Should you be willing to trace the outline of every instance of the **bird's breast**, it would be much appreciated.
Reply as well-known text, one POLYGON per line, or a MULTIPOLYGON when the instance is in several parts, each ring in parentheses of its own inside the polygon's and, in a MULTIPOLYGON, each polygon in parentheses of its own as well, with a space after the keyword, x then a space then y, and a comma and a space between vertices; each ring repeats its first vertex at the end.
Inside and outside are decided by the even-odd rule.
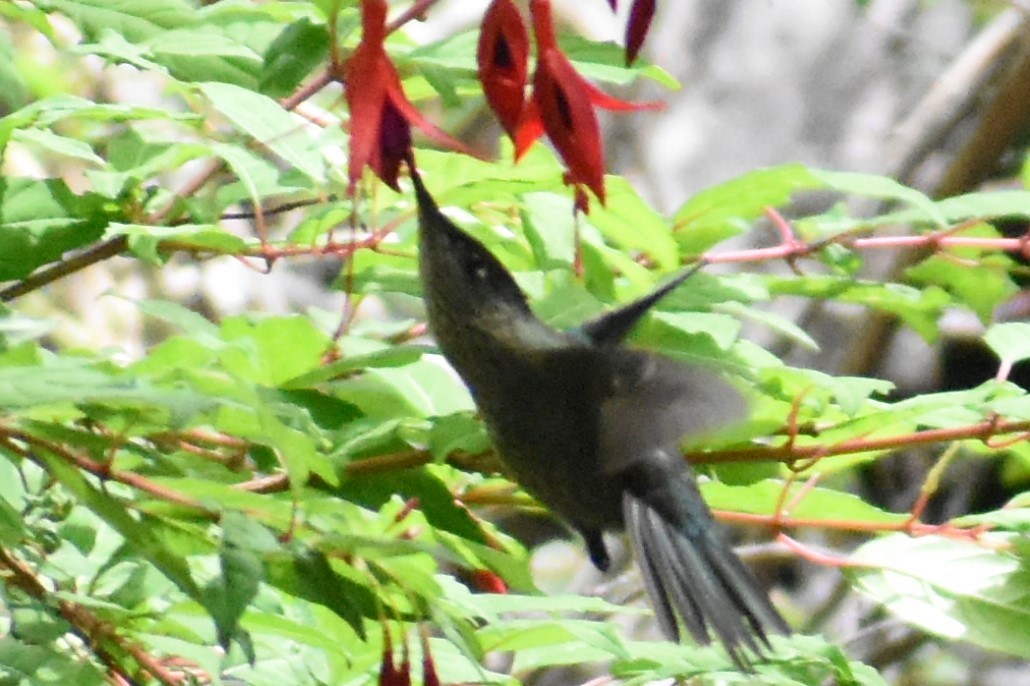
POLYGON ((599 455, 599 405, 589 380, 578 379, 575 374, 562 375, 559 371, 537 368, 530 364, 511 362, 507 369, 505 387, 499 386, 496 378, 483 388, 471 388, 502 459, 521 487, 576 527, 595 529, 620 528, 622 523, 621 498, 621 482, 604 468, 599 455))

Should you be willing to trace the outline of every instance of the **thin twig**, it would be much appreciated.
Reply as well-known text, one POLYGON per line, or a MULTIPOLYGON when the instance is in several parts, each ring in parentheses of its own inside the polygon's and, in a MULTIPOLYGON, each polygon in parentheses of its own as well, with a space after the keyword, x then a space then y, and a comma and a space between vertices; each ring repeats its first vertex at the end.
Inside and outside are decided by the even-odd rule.
POLYGON ((209 509, 194 499, 160 485, 141 475, 134 472, 114 469, 110 465, 79 454, 64 445, 44 439, 31 433, 7 426, 0 426, 0 443, 6 448, 28 459, 33 459, 32 452, 19 447, 15 442, 20 442, 30 446, 37 450, 44 450, 58 457, 72 465, 99 478, 124 484, 163 500, 197 510, 211 517, 216 517, 217 513, 209 509))
POLYGON ((59 613, 90 646, 93 652, 101 659, 112 674, 133 683, 126 671, 102 644, 107 643, 113 644, 130 655, 144 671, 166 686, 178 686, 183 683, 184 677, 173 673, 139 645, 118 635, 116 626, 101 620, 85 607, 64 599, 55 601, 46 587, 26 564, 5 549, 0 548, 0 565, 10 573, 5 576, 5 583, 14 585, 41 602, 55 606, 59 613))

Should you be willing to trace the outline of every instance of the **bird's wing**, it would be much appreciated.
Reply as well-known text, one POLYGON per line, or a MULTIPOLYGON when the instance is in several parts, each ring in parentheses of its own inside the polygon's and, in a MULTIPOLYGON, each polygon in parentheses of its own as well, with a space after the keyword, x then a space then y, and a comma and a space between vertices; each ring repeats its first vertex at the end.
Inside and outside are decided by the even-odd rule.
POLYGON ((785 633, 789 630, 748 568, 737 558, 702 498, 692 472, 677 448, 682 437, 710 430, 739 418, 744 407, 740 394, 715 374, 665 358, 637 351, 615 350, 609 394, 601 406, 599 455, 605 470, 623 481, 623 518, 662 631, 673 640, 679 637, 679 621, 699 643, 710 643, 713 633, 725 646, 734 662, 744 670, 749 666, 747 651, 758 653, 768 633, 785 633))
POLYGON ((710 431, 743 419, 745 404, 740 393, 715 373, 660 356, 635 350, 613 349, 603 353, 608 359, 604 367, 611 370, 606 397, 601 404, 599 450, 604 468, 610 473, 622 472, 637 456, 653 454, 657 450, 674 450, 683 438, 710 431))

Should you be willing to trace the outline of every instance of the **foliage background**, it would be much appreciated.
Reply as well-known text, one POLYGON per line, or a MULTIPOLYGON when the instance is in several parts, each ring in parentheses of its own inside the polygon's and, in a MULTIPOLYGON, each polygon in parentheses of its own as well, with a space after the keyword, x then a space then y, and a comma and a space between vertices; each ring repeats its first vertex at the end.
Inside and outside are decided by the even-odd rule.
MULTIPOLYGON (((398 662, 409 644, 416 663, 427 644, 443 682, 567 682, 600 672, 640 682, 675 675, 734 679, 722 654, 638 640, 633 572, 600 588, 570 544, 552 543, 529 554, 557 530, 491 470, 489 446, 464 390, 422 336, 411 198, 369 181, 356 209, 344 199, 340 93, 327 90, 288 113, 281 102, 325 62, 328 3, 43 0, 0 5, 0 143, 4 152, 0 195, 0 453, 0 560, 3 609, 0 673, 4 683, 119 683, 239 678, 250 684, 382 682, 386 635, 398 662), (501 577, 511 592, 486 594, 501 577)), ((495 165, 423 149, 418 157, 435 194, 516 272, 541 316, 562 327, 645 291, 683 262, 709 250, 747 268, 696 279, 641 328, 638 344, 717 364, 754 387, 753 418, 692 457, 720 463, 704 494, 752 540, 790 537, 749 549, 801 637, 778 642, 776 657, 759 672, 770 683, 925 681, 961 684, 972 670, 1020 680, 1030 624, 1024 541, 1030 400, 988 360, 986 376, 942 389, 929 373, 900 375, 902 390, 889 397, 887 349, 901 346, 899 368, 911 371, 951 350, 950 321, 1013 365, 1030 355, 1020 312, 1020 241, 1029 212, 1024 129, 993 133, 1003 150, 964 187, 940 190, 940 159, 953 160, 1027 52, 1016 40, 987 64, 993 80, 921 159, 904 170, 867 139, 860 161, 786 143, 756 160, 732 161, 741 134, 840 100, 830 92, 800 98, 789 79, 750 88, 762 74, 736 37, 768 8, 725 2, 720 11, 687 3, 660 19, 652 53, 663 67, 622 68, 619 49, 571 39, 566 48, 586 75, 612 85, 686 83, 651 136, 640 114, 613 122, 612 158, 649 196, 610 176, 610 204, 581 220, 586 275, 574 275, 572 204, 553 155, 539 146, 517 167, 503 146, 495 165), (722 28, 693 48, 710 58, 660 60, 663 31, 689 20, 722 28), (639 174, 684 137, 702 152, 689 197, 675 169, 639 174), (734 79, 747 82, 751 106, 709 105, 734 79), (792 218, 791 244, 762 219, 766 206, 784 206, 792 218), (910 519, 922 492, 931 504, 917 515, 946 527, 936 532, 910 519), (880 172, 903 179, 819 171, 818 165, 880 172), (793 476, 780 462, 828 455, 793 476), (979 190, 989 170, 1004 186, 979 190), (749 243, 779 237, 765 254, 749 243)), ((474 78, 474 34, 419 28, 390 42, 409 94, 448 128, 491 143, 474 78)), ((961 56, 977 21, 995 30, 1010 12, 936 2, 908 15, 909 81, 876 103, 882 137, 919 108, 922 89, 961 56), (929 30, 944 5, 954 31, 929 30)), ((886 70, 866 51, 859 60, 826 37, 817 63, 841 92, 864 92, 849 70, 886 70)), ((883 20, 884 4, 838 3, 834 23, 855 41, 883 20)), ((343 2, 338 25, 345 47, 356 44, 356 8, 343 2)), ((601 2, 567 15, 576 22, 608 12, 601 2)))

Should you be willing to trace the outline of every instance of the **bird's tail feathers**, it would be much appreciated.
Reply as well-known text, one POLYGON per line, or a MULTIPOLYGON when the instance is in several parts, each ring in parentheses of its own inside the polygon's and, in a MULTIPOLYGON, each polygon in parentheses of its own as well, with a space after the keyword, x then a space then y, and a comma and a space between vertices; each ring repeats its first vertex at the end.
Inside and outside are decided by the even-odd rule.
POLYGON ((623 498, 624 518, 645 585, 663 633, 673 640, 679 640, 679 619, 697 643, 710 644, 713 633, 724 646, 736 665, 745 670, 752 666, 746 651, 758 655, 762 654, 762 645, 769 647, 768 633, 789 633, 789 628, 773 606, 753 575, 713 526, 676 526, 641 499, 627 491, 623 498))

